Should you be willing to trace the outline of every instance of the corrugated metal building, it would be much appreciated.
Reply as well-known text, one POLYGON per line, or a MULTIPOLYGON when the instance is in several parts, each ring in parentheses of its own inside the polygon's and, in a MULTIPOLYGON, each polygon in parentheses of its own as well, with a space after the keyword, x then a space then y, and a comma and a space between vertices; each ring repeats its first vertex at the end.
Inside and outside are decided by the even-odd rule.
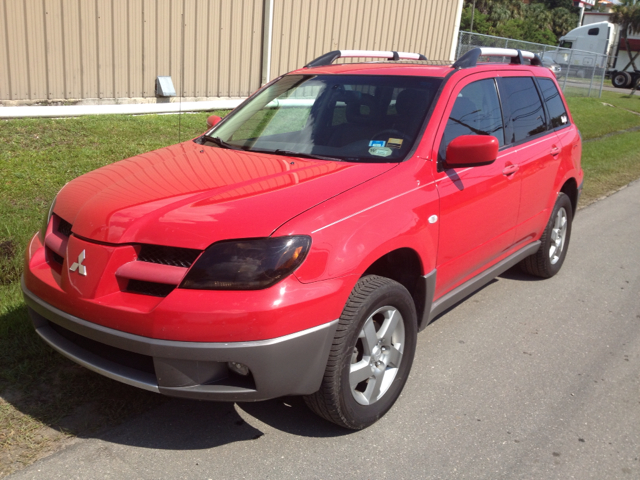
POLYGON ((463 0, 0 0, 0 102, 4 105, 29 104, 39 102, 100 103, 156 102, 156 76, 171 76, 176 90, 185 100, 247 96, 268 79, 301 66, 321 54, 338 49, 368 49, 419 52, 431 59, 453 59, 463 0))

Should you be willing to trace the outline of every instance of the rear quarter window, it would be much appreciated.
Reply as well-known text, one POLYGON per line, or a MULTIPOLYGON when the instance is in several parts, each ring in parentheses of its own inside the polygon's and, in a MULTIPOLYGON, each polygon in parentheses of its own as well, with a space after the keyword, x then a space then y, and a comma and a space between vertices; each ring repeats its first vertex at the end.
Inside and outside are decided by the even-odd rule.
POLYGON ((564 126, 569 124, 568 117, 564 103, 555 84, 551 79, 543 78, 538 78, 538 80, 550 119, 551 127, 556 128, 564 126))

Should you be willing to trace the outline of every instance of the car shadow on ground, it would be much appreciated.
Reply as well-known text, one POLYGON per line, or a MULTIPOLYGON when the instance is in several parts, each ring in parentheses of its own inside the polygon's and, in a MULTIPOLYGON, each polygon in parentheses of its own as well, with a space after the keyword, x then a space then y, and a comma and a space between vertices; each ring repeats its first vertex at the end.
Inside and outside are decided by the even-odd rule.
POLYGON ((519 265, 516 265, 499 275, 497 278, 501 278, 511 280, 523 281, 532 282, 544 281, 548 279, 528 274, 522 271, 519 265))
POLYGON ((238 408, 273 428, 294 435, 308 437, 322 438, 343 436, 354 432, 338 426, 317 416, 308 409, 303 398, 298 396, 284 397, 264 402, 258 402, 237 404, 238 408))
POLYGON ((316 416, 307 409, 301 397, 285 397, 263 402, 234 404, 234 403, 170 399, 161 406, 145 413, 119 426, 103 432, 95 437, 108 442, 151 449, 188 450, 209 449, 235 442, 257 440, 267 433, 264 425, 295 435, 307 437, 335 437, 351 433, 316 416))
MULTIPOLYGON (((119 445, 158 450, 206 450, 237 442, 257 441, 274 429, 297 436, 324 438, 343 436, 354 432, 339 427, 318 417, 308 410, 302 397, 283 397, 269 401, 243 404, 220 402, 212 402, 170 398, 142 413, 124 419, 118 424, 105 424, 98 431, 83 428, 70 430, 60 427, 67 422, 65 418, 53 421, 49 418, 40 418, 43 423, 54 430, 62 430, 84 440, 96 440, 119 445)), ((19 402, 8 401, 18 410, 27 415, 35 413, 32 409, 26 408, 19 402)), ((133 387, 123 386, 133 390, 127 394, 130 398, 149 394, 133 387)), ((121 389, 119 385, 114 382, 114 390, 121 389)), ((46 449, 50 452, 56 451, 54 447, 46 449)), ((64 438, 57 434, 56 441, 64 438)), ((110 394, 105 394, 107 402, 110 394)))
POLYGON ((237 412, 233 403, 211 402, 170 399, 159 407, 127 420, 119 426, 105 430, 97 435, 87 435, 83 438, 95 438, 111 443, 152 449, 169 450, 196 450, 213 448, 240 441, 255 440, 262 436, 263 432, 247 423, 237 412))

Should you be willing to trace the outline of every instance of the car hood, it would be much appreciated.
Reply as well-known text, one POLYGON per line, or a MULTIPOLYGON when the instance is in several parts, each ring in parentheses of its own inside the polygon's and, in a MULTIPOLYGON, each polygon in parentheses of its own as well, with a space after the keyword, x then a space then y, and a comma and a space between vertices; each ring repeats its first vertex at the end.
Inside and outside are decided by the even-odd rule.
POLYGON ((70 223, 74 234, 90 240, 115 244, 132 243, 146 243, 202 249, 216 241, 224 239, 268 236, 284 222, 321 202, 393 168, 397 164, 359 164, 306 159, 230 150, 200 145, 189 141, 117 162, 81 176, 66 185, 57 196, 54 213, 70 223))

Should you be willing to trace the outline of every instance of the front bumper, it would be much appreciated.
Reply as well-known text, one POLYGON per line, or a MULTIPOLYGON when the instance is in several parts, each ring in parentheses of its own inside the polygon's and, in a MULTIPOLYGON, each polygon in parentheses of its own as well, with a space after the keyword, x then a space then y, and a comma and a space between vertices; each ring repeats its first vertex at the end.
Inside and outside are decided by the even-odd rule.
POLYGON ((267 340, 236 342, 193 342, 162 340, 132 334, 95 324, 64 312, 40 299, 26 287, 23 278, 22 289, 36 331, 45 342, 70 359, 98 373, 130 385, 171 396, 222 401, 253 401, 270 399, 285 395, 301 395, 314 393, 320 386, 337 326, 337 320, 295 333, 267 340), (250 369, 250 375, 242 376, 228 369, 228 362, 242 363, 250 369))

